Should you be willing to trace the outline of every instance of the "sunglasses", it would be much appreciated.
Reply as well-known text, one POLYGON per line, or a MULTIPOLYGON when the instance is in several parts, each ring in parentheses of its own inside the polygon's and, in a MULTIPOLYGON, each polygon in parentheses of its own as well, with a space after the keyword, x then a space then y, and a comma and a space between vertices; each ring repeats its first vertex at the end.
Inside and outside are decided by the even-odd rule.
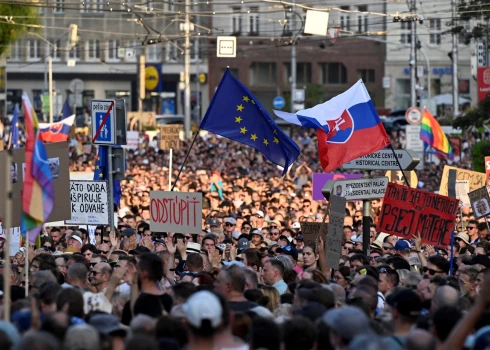
POLYGON ((476 229, 476 227, 469 227, 469 226, 465 229, 470 230, 476 229))
POLYGON ((110 240, 103 240, 103 243, 110 243, 110 240))
POLYGON ((268 226, 272 229, 275 228, 279 228, 278 227, 277 225, 272 225, 274 226, 268 226))
POLYGON ((236 226, 233 224, 229 223, 225 223, 225 226, 229 227, 236 226))
POLYGON ((430 269, 426 267, 424 267, 423 270, 424 273, 427 272, 430 274, 428 275, 434 275, 438 273, 442 273, 444 271, 441 271, 430 269))
POLYGON ((192 239, 192 237, 190 236, 184 236, 184 239, 192 239))
POLYGON ((105 254, 107 254, 109 251, 100 250, 99 248, 99 252, 105 254))

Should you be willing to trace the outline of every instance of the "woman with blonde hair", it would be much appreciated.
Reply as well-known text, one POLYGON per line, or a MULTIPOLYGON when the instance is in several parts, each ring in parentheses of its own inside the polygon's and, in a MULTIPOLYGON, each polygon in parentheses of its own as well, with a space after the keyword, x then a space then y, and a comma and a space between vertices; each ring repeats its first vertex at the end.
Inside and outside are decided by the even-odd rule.
POLYGON ((269 286, 265 286, 265 285, 261 287, 263 294, 269 298, 269 301, 265 307, 268 308, 273 314, 275 310, 280 304, 280 295, 278 291, 275 287, 269 286))

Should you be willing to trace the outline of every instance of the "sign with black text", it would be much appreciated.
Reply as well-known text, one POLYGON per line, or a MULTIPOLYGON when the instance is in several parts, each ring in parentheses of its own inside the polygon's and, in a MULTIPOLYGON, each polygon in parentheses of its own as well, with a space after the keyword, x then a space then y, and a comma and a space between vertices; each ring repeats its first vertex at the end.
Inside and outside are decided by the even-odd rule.
POLYGON ((109 221, 108 194, 107 195, 108 185, 106 181, 96 181, 70 180, 70 187, 71 215, 71 220, 65 220, 66 224, 95 225, 107 225, 109 221))
POLYGON ((451 233, 453 230, 456 216, 459 206, 459 200, 430 192, 390 183, 387 188, 377 226, 377 231, 392 234, 406 239, 410 239, 416 235, 421 234, 422 241, 431 245, 447 247, 450 243, 451 233))
POLYGON ((303 236, 304 244, 316 243, 320 235, 324 238, 327 237, 328 229, 328 224, 321 223, 317 222, 301 222, 301 233, 303 236))
POLYGON ((480 188, 468 193, 468 195, 476 220, 486 216, 490 214, 490 197, 486 186, 480 188))
POLYGON ((325 241, 326 261, 326 266, 338 270, 341 253, 343 231, 346 203, 346 198, 330 195, 330 208, 328 228, 328 233, 325 241))

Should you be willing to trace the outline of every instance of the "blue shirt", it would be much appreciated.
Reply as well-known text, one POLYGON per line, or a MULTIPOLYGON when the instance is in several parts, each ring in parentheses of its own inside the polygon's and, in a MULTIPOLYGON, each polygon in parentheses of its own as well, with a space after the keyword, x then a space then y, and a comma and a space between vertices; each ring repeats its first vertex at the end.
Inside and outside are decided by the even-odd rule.
POLYGON ((285 294, 288 287, 288 285, 283 281, 285 280, 281 280, 273 284, 273 287, 277 289, 280 295, 285 294))

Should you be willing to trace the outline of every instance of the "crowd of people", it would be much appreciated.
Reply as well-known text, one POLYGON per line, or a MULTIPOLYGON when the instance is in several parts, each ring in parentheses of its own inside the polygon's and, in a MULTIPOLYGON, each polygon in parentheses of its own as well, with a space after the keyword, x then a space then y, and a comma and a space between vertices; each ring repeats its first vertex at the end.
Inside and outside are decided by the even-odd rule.
MULTIPOLYGON (((98 225, 93 236, 83 227, 46 227, 38 243, 22 249, 12 258, 11 301, 11 323, 0 321, 0 349, 72 349, 83 350, 112 349, 305 349, 484 349, 490 345, 490 283, 489 232, 485 222, 476 221, 470 208, 465 208, 458 224, 453 253, 449 247, 434 247, 423 243, 418 236, 409 241, 377 231, 376 224, 383 199, 372 200, 369 254, 362 251, 362 202, 347 202, 339 269, 326 268, 325 237, 305 242, 300 225, 305 221, 324 222, 327 201, 312 200, 312 173, 321 172, 315 137, 293 129, 293 137, 301 149, 301 155, 285 177, 281 178, 281 169, 250 148, 211 134, 204 134, 198 138, 178 180, 176 175, 188 149, 174 150, 173 169, 168 169, 168 152, 158 149, 158 142, 142 133, 138 149, 127 150, 127 173, 121 184, 122 196, 117 210, 118 222, 114 233, 107 227, 98 225), (203 193, 202 231, 198 234, 182 232, 155 232, 150 229, 150 191, 168 190, 169 173, 175 183, 175 191, 203 193), (24 271, 26 255, 29 260, 29 271, 24 271)), ((78 134, 70 142, 70 172, 94 172, 96 151, 85 135, 78 134)), ((419 174, 419 186, 432 191, 437 190, 444 161, 437 166, 429 164, 419 174)), ((456 166, 466 168, 470 165, 468 150, 474 142, 468 141, 456 166)), ((402 146, 399 132, 390 133, 393 144, 402 146)))

